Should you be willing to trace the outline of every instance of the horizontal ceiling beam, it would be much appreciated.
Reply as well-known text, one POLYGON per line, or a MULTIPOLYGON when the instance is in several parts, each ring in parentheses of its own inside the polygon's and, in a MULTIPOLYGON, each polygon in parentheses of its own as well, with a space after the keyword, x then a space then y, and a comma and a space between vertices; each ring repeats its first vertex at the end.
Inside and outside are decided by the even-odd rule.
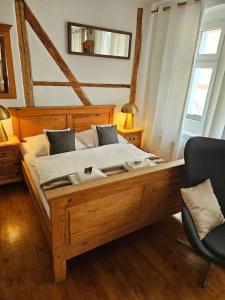
POLYGON ((46 81, 33 81, 33 85, 36 86, 52 86, 77 87, 75 88, 82 87, 88 87, 105 88, 130 88, 130 84, 120 84, 102 83, 91 83, 73 82, 64 82, 46 81))

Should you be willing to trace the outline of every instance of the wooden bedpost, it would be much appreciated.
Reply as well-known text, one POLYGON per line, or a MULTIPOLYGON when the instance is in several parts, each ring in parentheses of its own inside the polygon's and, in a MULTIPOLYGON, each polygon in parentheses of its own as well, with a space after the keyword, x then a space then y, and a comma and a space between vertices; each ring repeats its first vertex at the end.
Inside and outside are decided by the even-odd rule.
POLYGON ((67 269, 66 262, 65 258, 62 257, 60 251, 53 250, 52 259, 53 257, 53 263, 54 279, 55 283, 57 283, 66 280, 67 276, 67 269))
POLYGON ((50 208, 51 221, 52 235, 52 254, 53 262, 54 276, 55 282, 59 282, 66 279, 66 262, 65 249, 69 244, 69 223, 67 211, 68 202, 71 198, 65 197, 59 201, 56 201, 59 199, 54 199, 54 201, 49 202, 50 208))
POLYGON ((130 97, 129 102, 134 104, 136 100, 136 94, 137 78, 139 65, 141 52, 142 36, 142 22, 143 12, 143 8, 138 8, 137 19, 136 34, 135 45, 135 49, 133 63, 132 74, 130 92, 130 97))

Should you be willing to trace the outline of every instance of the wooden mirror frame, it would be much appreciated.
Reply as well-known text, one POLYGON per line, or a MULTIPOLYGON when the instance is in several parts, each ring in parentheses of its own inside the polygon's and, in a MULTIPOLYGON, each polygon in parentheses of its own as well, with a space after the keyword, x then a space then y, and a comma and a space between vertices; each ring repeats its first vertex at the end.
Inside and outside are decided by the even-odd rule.
POLYGON ((5 69, 7 70, 7 74, 8 84, 9 91, 7 92, 0 93, 0 99, 16 99, 17 95, 16 94, 16 89, 14 72, 13 63, 12 53, 10 37, 10 30, 12 26, 13 25, 1 24, 0 25, 0 37, 2 38, 4 47, 4 55, 3 59, 5 59, 5 69))
POLYGON ((69 22, 67 24, 68 44, 68 54, 80 55, 87 56, 102 57, 109 58, 122 59, 129 60, 131 56, 132 35, 132 33, 130 32, 123 31, 106 28, 100 27, 84 24, 69 22), (72 26, 84 27, 86 28, 98 30, 102 31, 106 31, 114 33, 124 34, 128 36, 129 36, 129 43, 128 52, 128 56, 119 56, 111 55, 97 54, 80 52, 72 51, 71 31, 72 26))

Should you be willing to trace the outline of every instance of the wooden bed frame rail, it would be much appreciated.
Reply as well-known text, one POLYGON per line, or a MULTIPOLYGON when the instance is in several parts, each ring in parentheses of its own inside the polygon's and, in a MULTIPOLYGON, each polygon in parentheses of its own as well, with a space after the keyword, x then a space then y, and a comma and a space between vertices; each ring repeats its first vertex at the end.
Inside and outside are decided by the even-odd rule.
POLYGON ((155 166, 149 169, 116 175, 91 183, 81 184, 78 186, 71 186, 46 192, 46 197, 50 206, 51 216, 52 239, 54 268, 54 272, 56 281, 64 280, 66 277, 66 260, 132 232, 161 219, 174 214, 180 211, 181 198, 180 189, 184 183, 184 169, 183 160, 155 166))

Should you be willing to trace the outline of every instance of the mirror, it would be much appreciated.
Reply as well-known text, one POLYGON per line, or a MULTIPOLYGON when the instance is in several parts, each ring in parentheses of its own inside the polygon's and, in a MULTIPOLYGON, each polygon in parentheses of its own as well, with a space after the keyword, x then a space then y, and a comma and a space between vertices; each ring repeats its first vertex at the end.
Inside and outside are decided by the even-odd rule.
POLYGON ((16 93, 15 82, 13 66, 12 56, 9 30, 10 32, 11 25, 1 24, 0 25, 0 99, 5 99, 16 98, 16 93))
POLYGON ((114 30, 86 25, 75 23, 68 22, 68 53, 73 54, 93 56, 126 59, 130 59, 132 33, 122 31, 114 30))
POLYGON ((6 59, 4 45, 4 40, 3 36, 0 36, 0 93, 8 93, 9 90, 8 85, 7 69, 6 66, 6 59))

